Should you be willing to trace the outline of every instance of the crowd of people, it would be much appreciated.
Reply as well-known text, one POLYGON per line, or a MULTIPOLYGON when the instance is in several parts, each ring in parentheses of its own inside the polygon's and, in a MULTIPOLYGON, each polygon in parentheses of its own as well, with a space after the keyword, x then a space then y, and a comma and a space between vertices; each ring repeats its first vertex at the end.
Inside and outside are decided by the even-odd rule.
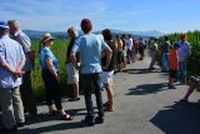
POLYGON ((162 72, 169 72, 169 83, 168 85, 170 89, 175 88, 173 85, 173 81, 180 81, 181 84, 186 84, 187 78, 187 65, 188 59, 191 54, 191 48, 190 44, 187 40, 187 35, 185 34, 180 34, 180 41, 175 42, 171 42, 167 36, 164 37, 164 42, 162 46, 162 72))
MULTIPOLYGON (((147 42, 141 38, 139 39, 133 38, 132 35, 118 35, 114 38, 111 30, 105 29, 98 35, 92 33, 93 26, 91 21, 88 19, 83 19, 80 25, 84 34, 78 37, 76 29, 73 27, 68 28, 67 32, 70 38, 70 42, 66 52, 66 58, 65 62, 67 75, 67 87, 73 91, 70 101, 76 101, 80 100, 80 88, 83 92, 87 113, 84 120, 82 122, 92 127, 96 123, 104 123, 104 111, 114 111, 113 87, 113 75, 127 66, 126 64, 134 63, 136 59, 136 53, 140 55, 139 60, 143 60, 145 55, 144 51, 147 46, 147 42), (96 117, 95 115, 92 98, 92 94, 94 91, 98 111, 98 115, 96 117), (105 89, 107 96, 107 101, 103 104, 102 93, 103 87, 105 89)), ((3 126, 6 131, 17 131, 17 127, 23 126, 25 123, 25 118, 24 113, 29 113, 29 115, 37 115, 37 109, 31 83, 31 72, 34 67, 34 59, 36 52, 32 50, 31 41, 29 38, 20 28, 19 22, 15 20, 10 20, 6 23, 0 20, 0 72, 1 76, 0 81, 0 104, 2 115, 3 126)), ((41 39, 39 45, 39 57, 41 69, 41 75, 44 83, 46 96, 46 103, 48 107, 48 114, 51 115, 59 114, 63 120, 73 120, 73 116, 66 112, 61 102, 61 93, 59 87, 59 83, 60 79, 59 74, 59 62, 50 48, 52 47, 54 39, 50 33, 46 33, 41 39), (56 110, 52 107, 54 102, 56 110)), ((183 83, 186 83, 186 66, 188 58, 191 53, 191 49, 190 45, 187 41, 187 36, 181 33, 180 42, 179 42, 172 45, 167 36, 162 46, 162 72, 169 72, 169 88, 174 88, 173 84, 174 80, 179 80, 183 83)), ((149 45, 151 60, 149 70, 155 69, 156 59, 158 48, 157 39, 153 39, 149 45)), ((196 86, 190 87, 189 94, 196 86)), ((189 95, 187 95, 184 100, 188 99, 189 95)))
POLYGON ((200 84, 200 80, 199 77, 196 77, 192 76, 188 78, 187 73, 187 66, 189 58, 191 54, 191 46, 189 42, 187 40, 187 35, 183 33, 181 34, 180 35, 180 40, 176 42, 172 43, 166 35, 164 38, 164 42, 162 46, 162 72, 169 72, 169 80, 168 85, 169 89, 173 89, 177 88, 173 85, 174 82, 179 81, 181 85, 182 84, 187 84, 189 85, 189 89, 188 90, 184 96, 180 101, 181 102, 188 102, 188 100, 190 96, 195 89, 199 89, 200 84))

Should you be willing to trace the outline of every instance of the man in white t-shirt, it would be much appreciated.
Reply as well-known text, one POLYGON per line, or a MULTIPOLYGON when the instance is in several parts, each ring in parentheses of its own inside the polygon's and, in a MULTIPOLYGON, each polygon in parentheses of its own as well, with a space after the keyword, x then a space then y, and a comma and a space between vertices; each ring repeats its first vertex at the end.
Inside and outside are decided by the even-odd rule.
POLYGON ((132 55, 133 45, 133 39, 131 35, 129 35, 127 45, 127 61, 130 65, 132 59, 132 55))

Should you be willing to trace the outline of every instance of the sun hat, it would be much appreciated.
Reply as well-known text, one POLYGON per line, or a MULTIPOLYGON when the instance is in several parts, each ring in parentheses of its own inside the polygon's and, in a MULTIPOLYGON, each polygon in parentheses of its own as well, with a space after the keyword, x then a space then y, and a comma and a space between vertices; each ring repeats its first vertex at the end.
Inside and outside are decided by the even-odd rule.
POLYGON ((40 44, 42 44, 50 40, 54 40, 54 38, 52 37, 50 33, 45 33, 42 38, 40 42, 40 44))
POLYGON ((9 29, 9 27, 4 21, 0 21, 0 28, 3 29, 9 29))

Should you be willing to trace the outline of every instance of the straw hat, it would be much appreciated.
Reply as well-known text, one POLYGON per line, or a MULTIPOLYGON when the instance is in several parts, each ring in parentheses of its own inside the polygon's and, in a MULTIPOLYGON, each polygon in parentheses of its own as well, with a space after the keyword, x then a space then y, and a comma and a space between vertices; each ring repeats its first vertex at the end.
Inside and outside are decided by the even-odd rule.
POLYGON ((54 39, 51 35, 50 33, 45 33, 42 38, 40 42, 42 44, 50 40, 54 40, 54 39))

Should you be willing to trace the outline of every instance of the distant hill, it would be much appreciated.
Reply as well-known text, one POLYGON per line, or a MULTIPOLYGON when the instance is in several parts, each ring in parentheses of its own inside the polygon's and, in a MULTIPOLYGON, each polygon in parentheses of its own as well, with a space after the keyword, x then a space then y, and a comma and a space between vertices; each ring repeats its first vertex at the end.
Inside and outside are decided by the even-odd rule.
POLYGON ((136 35, 144 36, 153 37, 159 37, 164 35, 165 34, 158 31, 154 30, 152 31, 134 31, 133 33, 136 35))
POLYGON ((144 37, 159 37, 164 35, 165 34, 155 30, 153 31, 124 31, 120 30, 112 29, 112 32, 118 34, 129 34, 141 37, 141 36, 144 37))
MULTIPOLYGON (((43 31, 29 30, 22 30, 28 35, 30 35, 28 36, 32 39, 39 39, 47 32, 49 31, 43 31)), ((53 37, 60 39, 64 39, 68 38, 67 34, 64 32, 50 32, 53 37)))
MULTIPOLYGON (((136 37, 158 37, 164 35, 164 34, 158 31, 125 31, 113 29, 111 29, 112 32, 114 36, 116 35, 129 34, 134 35, 136 37)), ((31 39, 39 39, 48 31, 44 31, 28 30, 22 30, 27 34, 28 34, 31 39)), ((68 37, 67 33, 65 32, 49 32, 51 33, 53 37, 60 39, 67 39, 68 37)), ((98 33, 96 34, 100 33, 100 31, 97 31, 93 33, 98 33)), ((79 33, 79 34, 83 34, 80 30, 79 33)))

